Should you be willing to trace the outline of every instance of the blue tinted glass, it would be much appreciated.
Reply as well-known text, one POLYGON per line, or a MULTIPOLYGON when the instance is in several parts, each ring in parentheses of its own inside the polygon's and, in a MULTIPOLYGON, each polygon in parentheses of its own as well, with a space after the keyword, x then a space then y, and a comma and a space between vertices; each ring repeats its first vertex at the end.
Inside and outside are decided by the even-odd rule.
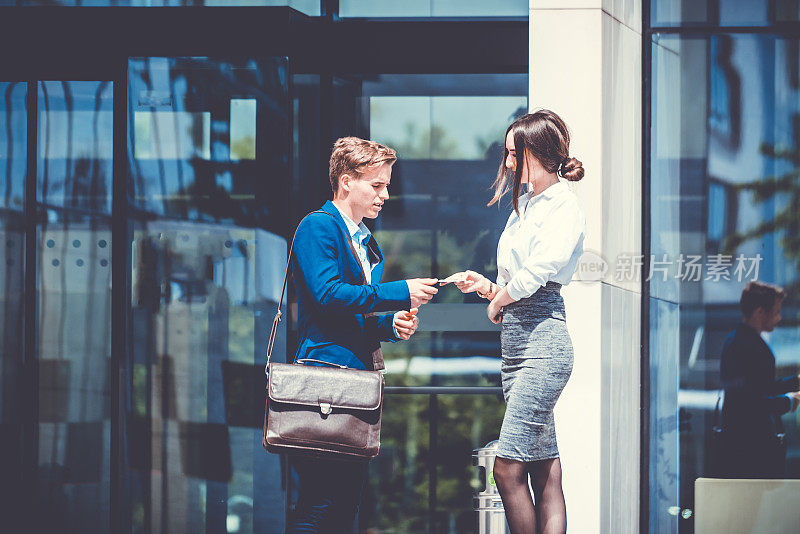
POLYGON ((45 81, 39 83, 38 108, 37 200, 52 206, 75 208, 110 214, 112 202, 113 111, 111 82, 72 81, 68 82, 45 81))
POLYGON ((5 473, 0 480, 0 494, 6 496, 0 507, 6 518, 9 511, 23 510, 25 496, 18 484, 25 478, 23 459, 27 453, 23 449, 25 429, 29 428, 25 407, 31 404, 32 393, 25 386, 24 346, 25 231, 26 225, 23 215, 25 197, 24 190, 27 162, 27 125, 26 106, 27 82, 1 82, 0 90, 0 450, 4 451, 0 458, 0 472, 5 473))
POLYGON ((653 27, 664 26, 695 26, 700 25, 723 26, 767 26, 776 22, 797 21, 800 13, 800 5, 794 0, 651 0, 651 23, 653 27))
MULTIPOLYGON (((285 233, 289 218, 289 100, 285 58, 266 58, 236 61, 164 57, 128 59, 128 178, 132 187, 131 314, 134 334, 131 339, 130 469, 134 531, 238 532, 244 534, 283 532, 286 496, 282 482, 280 457, 262 451, 260 425, 263 421, 265 345, 281 291, 287 252, 285 233), (147 522, 161 517, 157 526, 147 522)), ((286 322, 282 322, 275 342, 274 361, 284 361, 287 350, 286 322)))
MULTIPOLYGON (((376 221, 374 233, 386 257, 385 281, 423 276, 446 277, 455 272, 467 269, 478 271, 492 279, 496 278, 496 245, 510 211, 505 205, 500 209, 486 207, 488 190, 495 177, 502 156, 505 130, 514 119, 527 111, 527 74, 487 74, 483 75, 381 75, 362 83, 356 97, 358 114, 355 123, 365 128, 356 134, 387 144, 397 150, 399 161, 394 165, 390 196, 383 213, 376 221)), ((451 285, 441 288, 435 302, 420 309, 421 330, 410 341, 384 346, 390 385, 441 385, 486 386, 499 385, 500 354, 499 328, 485 318, 485 305, 474 295, 465 296, 451 285)))
POLYGON ((173 7, 196 6, 287 6, 310 16, 320 16, 320 0, 314 0, 0 0, 0 6, 47 6, 51 5, 88 7, 121 6, 144 7, 173 7))
POLYGON ((37 203, 47 204, 36 227, 37 260, 37 333, 38 411, 37 416, 39 489, 46 498, 42 505, 55 512, 40 518, 35 530, 47 530, 69 523, 84 532, 103 532, 109 529, 109 481, 107 470, 110 460, 110 405, 111 247, 101 248, 100 241, 111 243, 110 219, 112 190, 113 83, 104 81, 45 81, 38 83, 37 142, 37 203))
POLYGON ((22 212, 24 204, 24 193, 25 175, 27 167, 27 118, 25 101, 27 90, 27 84, 23 82, 12 83, 0 82, 0 205, 4 208, 22 212))
MULTIPOLYGON (((651 404, 650 531, 692 531, 695 481, 700 477, 740 478, 723 459, 726 445, 717 445, 714 421, 731 426, 736 409, 734 404, 717 414, 716 402, 721 390, 735 391, 731 384, 750 381, 749 360, 743 362, 744 372, 723 381, 721 369, 733 356, 726 339, 743 319, 739 303, 746 283, 756 280, 784 287, 782 321, 764 328, 762 336, 773 354, 752 355, 752 361, 775 361, 774 376, 763 375, 765 385, 776 379, 796 376, 800 368, 798 341, 800 337, 800 242, 796 238, 800 224, 800 111, 797 106, 800 90, 799 41, 775 35, 749 33, 694 37, 655 34, 652 49, 652 133, 650 151, 650 249, 656 257, 666 256, 672 265, 668 278, 655 277, 650 280, 650 399, 651 404)), ((776 461, 775 471, 760 471, 760 477, 800 478, 800 428, 796 414, 757 412, 748 415, 748 427, 763 423, 758 439, 773 440, 782 426, 788 448, 785 459, 780 451, 765 454, 776 461)), ((776 386, 767 390, 753 388, 752 404, 788 390, 776 386)), ((752 531, 768 530, 775 517, 756 518, 752 531)))
POLYGON ((496 439, 499 433, 505 406, 501 397, 494 395, 422 395, 388 394, 385 401, 381 430, 381 454, 370 463, 369 479, 361 505, 362 531, 393 532, 400 534, 416 534, 422 532, 443 532, 462 533, 475 532, 476 514, 471 507, 473 496, 482 486, 487 475, 473 464, 473 451, 496 439), (429 507, 432 495, 437 504, 433 515, 429 507))
POLYGON ((488 3, 482 0, 411 0, 400 2, 389 0, 340 0, 340 16, 345 17, 493 17, 527 17, 529 6, 527 0, 498 0, 488 3))

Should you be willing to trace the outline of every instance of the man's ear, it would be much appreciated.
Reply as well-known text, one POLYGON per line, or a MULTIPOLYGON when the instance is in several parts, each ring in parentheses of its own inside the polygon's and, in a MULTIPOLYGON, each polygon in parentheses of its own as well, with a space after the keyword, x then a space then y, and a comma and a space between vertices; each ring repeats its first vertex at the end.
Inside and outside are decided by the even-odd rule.
POLYGON ((339 188, 349 193, 350 191, 352 177, 348 174, 343 174, 339 179, 339 188))

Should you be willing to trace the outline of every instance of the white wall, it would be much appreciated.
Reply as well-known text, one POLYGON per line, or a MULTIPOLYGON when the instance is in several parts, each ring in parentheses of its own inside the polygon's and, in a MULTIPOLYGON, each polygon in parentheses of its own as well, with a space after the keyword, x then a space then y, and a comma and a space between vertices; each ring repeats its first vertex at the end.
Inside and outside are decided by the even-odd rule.
POLYGON ((641 0, 530 0, 530 109, 547 108, 560 114, 572 132, 571 155, 583 161, 587 176, 573 187, 586 212, 588 233, 585 248, 600 254, 609 263, 610 273, 603 282, 574 282, 563 290, 567 309, 567 320, 575 349, 575 364, 572 377, 556 407, 558 438, 562 461, 570 531, 585 533, 637 534, 639 517, 639 417, 641 293, 639 281, 615 281, 614 268, 618 254, 641 255, 641 0))

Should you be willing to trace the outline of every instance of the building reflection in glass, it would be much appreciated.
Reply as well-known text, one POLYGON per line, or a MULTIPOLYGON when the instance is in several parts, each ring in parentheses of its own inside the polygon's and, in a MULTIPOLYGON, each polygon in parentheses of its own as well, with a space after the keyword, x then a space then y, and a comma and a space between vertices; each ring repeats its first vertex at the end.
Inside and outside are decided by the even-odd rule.
MULTIPOLYGON (((288 219, 288 109, 285 60, 254 60, 235 63, 196 58, 138 58, 129 60, 129 157, 133 215, 132 282, 131 410, 129 417, 134 531, 171 533, 214 532, 278 532, 283 528, 284 504, 280 458, 264 452, 260 443, 264 393, 263 356, 266 336, 280 291, 286 259, 288 219)), ((285 332, 282 327, 275 353, 285 353, 285 332)))
POLYGON ((37 313, 36 346, 38 370, 38 482, 42 507, 53 511, 50 515, 35 518, 38 528, 56 528, 67 523, 84 532, 105 532, 109 529, 110 451, 111 236, 110 218, 112 189, 113 86, 110 82, 67 81, 38 82, 36 178, 37 211, 36 232, 37 264, 37 313))
POLYGON ((28 401, 30 397, 24 386, 24 275, 25 227, 24 210, 25 196, 24 191, 27 168, 27 113, 26 108, 27 82, 0 82, 0 270, 0 362, 0 453, 0 469, 6 481, 2 486, 0 510, 5 518, 24 507, 19 489, 25 477, 24 467, 20 460, 23 456, 23 435, 26 419, 22 402, 28 401))
MULTIPOLYGON (((487 208, 489 190, 502 156, 505 130, 515 117, 527 112, 527 74, 385 74, 360 77, 342 76, 335 80, 335 95, 342 111, 337 115, 336 136, 356 135, 388 144, 398 151, 399 160, 393 168, 390 196, 373 228, 386 259, 385 281, 423 276, 445 277, 458 270, 471 269, 495 278, 496 245, 511 208, 487 208)), ((470 533, 474 528, 472 493, 476 475, 471 463, 471 451, 497 438, 504 410, 502 398, 493 390, 460 395, 428 393, 424 388, 432 386, 499 386, 500 355, 499 328, 486 319, 484 302, 474 295, 465 296, 452 286, 442 288, 433 302, 420 309, 420 331, 408 341, 383 345, 389 386, 422 387, 413 394, 389 390, 384 411, 381 454, 372 464, 361 519, 361 527, 409 533, 428 532, 470 533)))
MULTIPOLYGON (((709 442, 720 384, 719 360, 724 339, 741 319, 738 302, 745 283, 753 278, 783 286, 789 294, 783 305, 783 320, 772 333, 765 335, 776 357, 776 377, 797 374, 800 364, 800 317, 798 313, 800 253, 798 242, 800 185, 797 164, 800 151, 800 120, 797 40, 770 35, 723 34, 703 38, 659 35, 653 46, 653 126, 651 194, 651 251, 657 258, 702 255, 702 275, 697 279, 688 279, 673 269, 667 277, 656 276, 650 281, 651 471, 650 524, 653 532, 669 529, 692 533, 692 514, 679 515, 673 511, 694 509, 694 484, 697 477, 714 476, 709 442), (717 258, 729 264, 722 276, 708 268, 717 258), (740 270, 738 257, 745 258, 740 270)), ((800 434, 797 413, 782 416, 788 443, 787 478, 800 478, 800 434)))

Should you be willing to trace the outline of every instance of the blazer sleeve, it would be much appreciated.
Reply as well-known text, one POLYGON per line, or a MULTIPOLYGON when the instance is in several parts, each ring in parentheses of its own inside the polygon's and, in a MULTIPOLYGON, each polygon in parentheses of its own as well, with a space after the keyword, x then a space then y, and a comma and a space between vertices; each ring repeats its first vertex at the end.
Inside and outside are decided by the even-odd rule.
POLYGON ((773 387, 772 394, 779 395, 800 390, 800 377, 796 376, 790 376, 779 379, 774 382, 773 387))
POLYGON ((789 411, 791 407, 791 402, 789 398, 781 394, 787 391, 781 391, 783 386, 792 386, 790 379, 779 386, 779 381, 772 380, 765 382, 757 377, 764 374, 759 372, 754 363, 756 361, 755 352, 760 351, 760 347, 750 343, 742 343, 737 345, 728 344, 723 351, 721 366, 721 375, 723 386, 726 390, 726 394, 731 393, 738 396, 757 407, 772 413, 783 414, 789 411))
POLYGON ((395 342, 400 340, 395 334, 393 324, 394 314, 387 314, 373 317, 375 320, 379 339, 383 342, 395 342))
POLYGON ((410 305, 410 295, 407 283, 403 280, 391 282, 366 285, 347 284, 341 277, 338 255, 338 234, 342 232, 331 217, 321 214, 315 214, 304 220, 297 229, 294 244, 295 273, 301 277, 313 301, 324 311, 355 313, 367 313, 408 309, 410 305))

